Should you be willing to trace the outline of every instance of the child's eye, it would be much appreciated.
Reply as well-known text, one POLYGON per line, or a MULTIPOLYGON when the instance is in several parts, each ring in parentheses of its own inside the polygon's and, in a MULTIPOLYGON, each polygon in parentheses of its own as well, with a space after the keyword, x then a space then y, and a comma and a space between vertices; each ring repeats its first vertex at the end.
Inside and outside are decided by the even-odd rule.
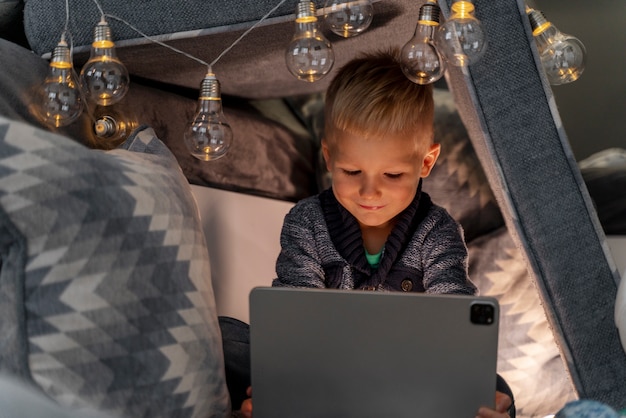
POLYGON ((361 171, 359 170, 345 170, 344 168, 343 173, 346 175, 350 176, 354 176, 360 174, 361 171))
POLYGON ((392 179, 396 179, 400 178, 403 174, 404 173, 385 173, 385 176, 392 179))

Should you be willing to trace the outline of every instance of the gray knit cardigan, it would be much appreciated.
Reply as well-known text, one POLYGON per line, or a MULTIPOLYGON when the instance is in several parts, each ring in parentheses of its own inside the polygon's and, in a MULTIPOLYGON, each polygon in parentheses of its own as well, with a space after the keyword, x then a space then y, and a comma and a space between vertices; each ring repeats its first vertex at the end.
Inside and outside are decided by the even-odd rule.
POLYGON ((281 234, 281 250, 276 265, 277 278, 273 282, 273 286, 404 291, 435 293, 476 294, 477 289, 468 277, 467 268, 468 251, 464 241, 462 228, 448 213, 445 209, 432 203, 428 194, 421 192, 421 184, 411 205, 398 215, 396 224, 385 244, 379 267, 371 268, 366 259, 361 233, 357 220, 336 200, 332 189, 327 189, 318 195, 306 198, 297 203, 286 216, 281 234))

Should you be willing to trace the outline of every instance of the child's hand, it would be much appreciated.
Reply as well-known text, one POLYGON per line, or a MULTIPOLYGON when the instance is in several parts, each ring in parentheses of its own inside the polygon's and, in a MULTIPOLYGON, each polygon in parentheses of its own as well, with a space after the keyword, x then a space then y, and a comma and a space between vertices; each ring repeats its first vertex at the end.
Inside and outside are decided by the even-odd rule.
POLYGON ((508 411, 512 404, 512 400, 509 396, 504 393, 496 391, 495 410, 485 407, 481 407, 478 412, 477 418, 510 418, 508 411))
POLYGON ((251 397, 252 395, 252 391, 251 387, 247 387, 246 393, 250 398, 244 400, 241 405, 239 413, 240 413, 240 416, 247 418, 252 418, 252 401, 251 397))
MULTIPOLYGON (((501 392, 496 392, 496 409, 494 410, 486 407, 482 407, 479 409, 477 418, 509 418, 508 411, 512 403, 511 397, 501 392)), ((250 386, 245 393, 251 398, 244 400, 239 411, 240 415, 246 418, 252 418, 252 391, 250 386)))

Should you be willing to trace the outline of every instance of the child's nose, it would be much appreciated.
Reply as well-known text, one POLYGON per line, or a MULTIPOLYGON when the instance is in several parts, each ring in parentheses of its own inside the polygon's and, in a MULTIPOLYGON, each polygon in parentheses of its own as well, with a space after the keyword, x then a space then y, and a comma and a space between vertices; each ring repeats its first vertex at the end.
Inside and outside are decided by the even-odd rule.
POLYGON ((379 195, 380 191, 379 184, 377 180, 373 178, 364 178, 361 183, 360 192, 361 196, 366 197, 375 197, 379 195))

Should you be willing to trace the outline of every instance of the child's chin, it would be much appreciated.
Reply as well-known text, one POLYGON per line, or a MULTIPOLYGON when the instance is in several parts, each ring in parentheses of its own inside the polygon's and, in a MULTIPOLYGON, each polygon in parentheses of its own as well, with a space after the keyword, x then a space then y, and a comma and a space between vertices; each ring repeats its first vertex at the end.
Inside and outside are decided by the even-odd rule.
POLYGON ((361 227, 378 228, 388 226, 391 220, 389 218, 380 216, 357 216, 357 220, 358 220, 361 227))

